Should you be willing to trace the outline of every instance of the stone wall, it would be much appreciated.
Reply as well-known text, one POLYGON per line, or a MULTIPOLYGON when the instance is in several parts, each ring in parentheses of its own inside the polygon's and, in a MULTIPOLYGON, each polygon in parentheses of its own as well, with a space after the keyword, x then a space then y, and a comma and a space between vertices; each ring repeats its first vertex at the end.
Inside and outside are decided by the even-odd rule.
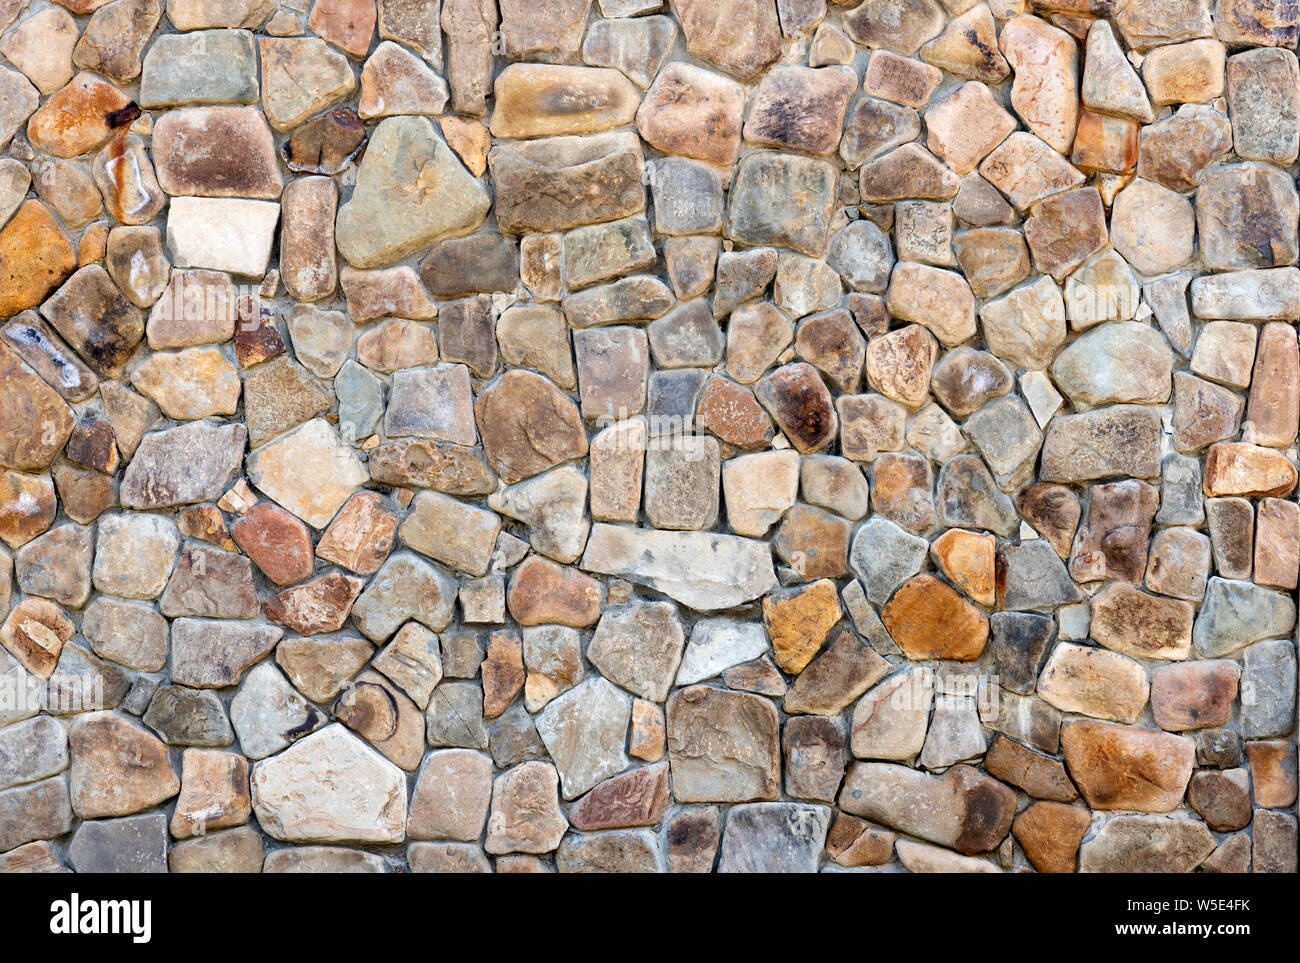
POLYGON ((1297 5, 1275 0, 732 0, 0 0, 0 678, 0 870, 766 871, 1295 871, 1297 420, 1300 416, 1297 5))

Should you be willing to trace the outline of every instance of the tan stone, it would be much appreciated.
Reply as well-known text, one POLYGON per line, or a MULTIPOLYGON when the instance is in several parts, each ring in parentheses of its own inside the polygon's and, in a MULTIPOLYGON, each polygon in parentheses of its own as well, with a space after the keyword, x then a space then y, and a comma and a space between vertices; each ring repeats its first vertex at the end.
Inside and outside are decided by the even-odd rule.
POLYGON ((70 241, 52 217, 48 208, 37 200, 25 200, 0 234, 0 316, 9 317, 38 304, 77 268, 78 260, 70 241))
POLYGON ((494 137, 516 138, 593 133, 627 124, 633 119, 640 104, 640 91, 619 71, 607 68, 529 64, 512 64, 498 74, 494 83, 495 107, 490 126, 494 137))
POLYGON ((1189 602, 1152 595, 1121 583, 1112 583, 1102 590, 1091 602, 1091 635, 1097 642, 1117 652, 1140 658, 1183 659, 1190 654, 1193 609, 1189 602))
POLYGON ((170 765, 166 745, 141 727, 109 712, 94 712, 79 717, 70 729, 69 742, 71 757, 70 788, 74 811, 85 820, 122 816, 148 809, 176 795, 181 790, 181 783, 170 765))
POLYGON ((74 157, 100 147, 116 132, 128 126, 140 116, 140 108, 122 91, 88 73, 79 73, 66 85, 47 99, 28 121, 27 134, 33 145, 58 157, 74 157))
POLYGON ((821 647, 831 629, 842 615, 839 599, 834 583, 828 579, 822 579, 806 587, 777 593, 764 597, 762 604, 764 622, 770 638, 776 662, 786 673, 797 674, 802 671, 821 647))
POLYGON ((1279 451, 1245 443, 1218 443, 1211 446, 1205 464, 1203 485, 1205 496, 1212 497, 1229 495, 1252 496, 1282 496, 1290 493, 1296 486, 1297 470, 1279 451))
POLYGON ((1061 154, 1068 151, 1074 135, 1079 99, 1077 75, 1078 52, 1076 43, 1066 32, 1033 16, 1020 16, 1008 21, 1003 27, 999 41, 1002 51, 1014 72, 1011 99, 1012 105, 1030 129, 1061 154))
POLYGON ((983 83, 970 82, 930 107, 925 114, 927 130, 927 146, 961 175, 968 174, 1016 127, 1014 118, 1000 106, 983 83))
POLYGON ((1195 762, 1194 745, 1190 739, 1158 731, 1093 721, 1073 721, 1063 724, 1061 741, 1070 775, 1093 810, 1134 810, 1142 812, 1170 812, 1181 802, 1195 762))

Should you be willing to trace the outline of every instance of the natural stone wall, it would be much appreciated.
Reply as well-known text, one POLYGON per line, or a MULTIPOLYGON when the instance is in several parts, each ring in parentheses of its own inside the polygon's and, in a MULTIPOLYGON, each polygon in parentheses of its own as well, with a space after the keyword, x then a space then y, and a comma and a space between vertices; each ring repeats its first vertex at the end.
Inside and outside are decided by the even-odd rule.
POLYGON ((1300 416, 1297 6, 1272 0, 608 0, 0 0, 0 701, 0 870, 347 871, 1295 871, 1297 422, 1300 416))

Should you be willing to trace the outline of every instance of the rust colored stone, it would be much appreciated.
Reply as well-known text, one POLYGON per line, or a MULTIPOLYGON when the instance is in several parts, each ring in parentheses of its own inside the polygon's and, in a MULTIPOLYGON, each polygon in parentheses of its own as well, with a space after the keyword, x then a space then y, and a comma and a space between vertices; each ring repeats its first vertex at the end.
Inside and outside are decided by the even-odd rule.
POLYGON ((314 563, 310 533, 306 526, 294 516, 273 503, 264 502, 256 505, 232 524, 230 533, 237 545, 269 579, 278 585, 291 585, 310 577, 314 563))
POLYGON ((398 516, 386 498, 377 493, 362 491, 353 495, 326 529, 317 546, 316 553, 320 558, 334 562, 360 575, 369 576, 379 570, 391 551, 396 531, 398 516))
POLYGON ((553 623, 581 628, 594 624, 600 617, 602 590, 600 583, 578 570, 533 554, 512 573, 507 595, 507 605, 511 615, 523 626, 553 623))
POLYGON ((1246 443, 1218 443, 1211 446, 1205 464, 1203 484, 1205 496, 1212 497, 1227 495, 1254 496, 1281 496, 1289 494, 1297 484, 1297 469, 1278 451, 1246 443))
POLYGON ((339 107, 321 114, 296 128, 282 146, 281 151, 286 165, 294 172, 328 175, 340 174, 359 156, 367 141, 365 127, 353 109, 339 107))
POLYGON ((188 506, 180 512, 177 518, 178 528, 183 536, 200 539, 230 552, 236 551, 236 547, 219 509, 210 505, 188 506))
POLYGON ((1047 483, 1037 483, 1024 488, 1016 497, 1017 510, 1049 543, 1062 559, 1068 558, 1081 515, 1081 506, 1078 498, 1072 490, 1062 485, 1047 483))
POLYGON ((336 631, 341 628, 365 583, 362 579, 337 573, 330 573, 312 581, 281 592, 263 602, 263 610, 270 621, 283 625, 305 636, 319 633, 336 631))
POLYGON ((1061 731, 1061 740, 1070 775, 1093 810, 1132 810, 1144 812, 1170 812, 1181 802, 1195 762, 1194 744, 1190 739, 1159 731, 1101 722, 1078 720, 1065 723, 1061 731))
POLYGON ((834 438, 838 430, 838 421, 832 398, 816 369, 808 363, 798 362, 779 368, 758 382, 756 396, 796 448, 802 453, 811 453, 828 445, 834 438))
POLYGON ((47 383, 30 371, 7 345, 0 344, 0 466, 29 472, 46 470, 73 431, 74 421, 71 409, 47 383))
POLYGON ((1236 663, 1229 660, 1208 660, 1176 663, 1159 666, 1152 672, 1150 698, 1155 723, 1163 729, 1175 732, 1224 726, 1231 720, 1241 672, 1236 663))
POLYGON ((0 316, 7 317, 36 306, 78 268, 76 251, 45 205, 36 200, 26 200, 0 233, 0 316))
POLYGON ((77 156, 100 147, 116 132, 127 127, 142 115, 139 106, 118 88, 87 73, 80 73, 53 95, 29 118, 27 132, 33 145, 55 156, 66 158, 77 156))
POLYGON ((485 719, 495 719, 503 713, 523 687, 525 682, 525 671, 523 663, 522 642, 517 632, 503 629, 492 633, 487 648, 486 657, 480 667, 483 689, 483 714, 485 719))
POLYGON ((696 427, 710 431, 720 439, 739 448, 750 449, 765 447, 775 433, 771 420, 755 398, 752 391, 725 378, 714 375, 706 384, 696 411, 696 427))
POLYGON ((1041 873, 1075 873, 1079 846, 1091 823, 1091 816, 1086 808, 1048 801, 1035 803, 1019 814, 1013 823, 1012 831, 1034 868, 1041 873))
POLYGON ((842 612, 835 584, 828 579, 823 579, 803 588, 779 591, 763 598, 762 603, 763 620, 768 632, 777 665, 787 673, 797 674, 803 670, 821 647, 831 629, 840 619, 842 612))
POLYGON ((589 791, 570 811, 569 818, 572 827, 584 832, 656 825, 664 816, 669 802, 669 767, 666 762, 624 773, 606 780, 589 791))

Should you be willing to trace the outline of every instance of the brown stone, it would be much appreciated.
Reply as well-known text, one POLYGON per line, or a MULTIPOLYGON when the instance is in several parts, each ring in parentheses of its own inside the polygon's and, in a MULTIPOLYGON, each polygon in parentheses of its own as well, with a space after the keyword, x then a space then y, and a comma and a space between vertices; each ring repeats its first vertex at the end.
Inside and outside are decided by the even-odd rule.
POLYGON ((1230 495, 1243 496, 1285 496, 1295 488, 1297 480, 1297 469, 1278 451, 1246 443, 1216 443, 1211 446, 1206 459, 1203 482, 1204 494, 1209 497, 1230 495))
POLYGON ((1036 268, 1046 274, 1052 275, 1058 282, 1106 244, 1108 237, 1105 212, 1099 192, 1094 188, 1083 188, 1053 195, 1044 199, 1025 222, 1024 233, 1036 268))
MULTIPOLYGON (((667 736, 674 797, 677 802, 739 802, 780 798, 780 753, 778 716, 773 702, 761 696, 698 685, 675 691, 667 701, 667 736)), ((676 830, 670 827, 670 848, 676 830)))
POLYGON ((1061 740, 1070 775, 1093 810, 1133 810, 1143 812, 1170 812, 1181 802, 1195 762, 1194 745, 1190 739, 1158 731, 1094 721, 1069 721, 1062 726, 1061 740))
POLYGON ((54 486, 49 476, 28 474, 5 470, 0 475, 0 536, 11 549, 17 549, 48 530, 54 521, 58 506, 54 486))
POLYGON ((782 49, 781 33, 776 7, 772 0, 674 0, 673 8, 685 36, 687 48, 692 55, 742 79, 754 77, 769 68, 780 56, 782 49), (744 24, 744 29, 737 33, 736 26, 744 24))
MULTIPOLYGON (((799 674, 784 700, 784 710, 791 714, 803 713, 830 716, 835 716, 887 674, 893 667, 845 626, 835 636, 823 652, 812 660, 799 674)), ((837 752, 843 746, 843 736, 841 732, 837 752)))
POLYGON ((239 322, 235 334, 235 353, 240 366, 246 369, 284 354, 287 349, 283 338, 275 326, 275 310, 268 306, 257 306, 248 298, 241 298, 238 305, 239 322))
POLYGON ((120 376, 136 347, 144 337, 145 325, 139 309, 128 301, 102 266, 95 264, 77 270, 42 307, 42 312, 53 326, 102 378, 116 378, 120 376))
POLYGON ((1185 601, 1152 595, 1122 583, 1111 583, 1093 598, 1091 609, 1091 635, 1097 642, 1117 652, 1140 658, 1183 659, 1190 653, 1193 612, 1191 604, 1185 601))
POLYGON ((103 512, 118 505, 118 483, 116 478, 91 469, 83 469, 65 460, 59 460, 53 465, 52 473, 63 511, 77 524, 88 525, 103 512))
POLYGON ((265 600, 262 605, 267 618, 274 623, 288 627, 304 636, 335 631, 341 628, 365 583, 362 579, 333 572, 299 586, 287 589, 265 600))
POLYGON ((141 114, 139 106, 120 90, 88 73, 80 73, 65 86, 50 97, 28 120, 27 134, 33 145, 57 157, 73 157, 101 147, 114 133, 135 121, 141 114))
POLYGON ((45 206, 37 200, 26 200, 0 232, 0 316, 8 317, 35 306, 76 269, 78 261, 71 243, 45 206))
POLYGON ((1028 748, 998 733, 994 738, 985 756, 985 767, 990 775, 1025 791, 1031 797, 1065 803, 1071 802, 1078 798, 1078 793, 1066 773, 1064 764, 1058 760, 1028 748))
POLYGON ((244 197, 274 199, 280 196, 282 184, 271 131, 261 111, 252 107, 213 106, 167 112, 156 124, 153 135, 153 153, 160 185, 167 193, 211 197, 244 197))
POLYGON ((507 593, 507 605, 511 615, 522 625, 538 625, 552 623, 582 628, 592 625, 600 618, 602 591, 600 583, 578 570, 533 554, 512 573, 507 593))
POLYGON ((569 813, 570 824, 582 832, 656 825, 664 816, 669 802, 669 764, 662 763, 640 768, 608 779, 600 783, 579 800, 569 813))
POLYGON ((392 548, 397 526, 397 515, 386 498, 377 493, 362 491, 352 496, 324 532, 316 548, 317 557, 336 563, 360 575, 366 576, 374 574, 383 564, 392 548))
POLYGON ((1180 371, 1173 374, 1174 396, 1174 445, 1179 452, 1194 453, 1215 442, 1236 437, 1242 418, 1243 406, 1241 398, 1229 389, 1195 377, 1185 372, 1180 371))
POLYGON ((1130 171, 1136 167, 1139 155, 1138 137, 1140 126, 1136 121, 1127 118, 1097 113, 1082 107, 1070 159, 1076 167, 1085 170, 1118 173, 1130 171))
POLYGON ((177 523, 180 534, 188 538, 197 538, 230 552, 236 551, 236 546, 229 533, 228 529, 219 509, 210 505, 199 505, 186 507, 177 515, 177 523))
POLYGON ((1293 590, 1297 587, 1297 577, 1300 572, 1300 507, 1294 502, 1276 498, 1265 498, 1259 502, 1255 538, 1254 580, 1258 584, 1293 590))
POLYGON ((1231 126, 1228 117, 1209 106, 1185 104, 1173 115, 1142 129, 1139 138, 1138 176, 1179 192, 1190 191, 1198 185, 1204 172, 1231 149, 1233 141, 1231 126))
POLYGON ((483 495, 495 491, 499 482, 476 449, 430 439, 407 439, 378 446, 370 453, 369 466, 372 479, 382 484, 407 487, 428 488, 456 495, 483 495))
POLYGON ((920 455, 887 453, 876 457, 873 474, 872 505, 875 511, 917 536, 927 531, 936 523, 936 509, 933 496, 933 474, 929 460, 920 455))
POLYGON ((1046 801, 1033 804, 1017 816, 1013 824, 1012 831, 1033 867, 1040 873, 1075 873, 1078 849, 1091 824, 1091 818, 1087 808, 1046 801))
POLYGON ((1297 761, 1296 752, 1286 740, 1276 741, 1249 741, 1246 746, 1255 805, 1267 808, 1285 808, 1293 805, 1297 798, 1297 761))
POLYGON ((1241 672, 1236 663, 1228 660, 1208 660, 1202 661, 1175 663, 1156 667, 1152 674, 1150 697, 1155 723, 1165 730, 1178 732, 1226 725, 1230 721, 1241 672))
POLYGON ((787 510, 773 537, 772 546, 778 557, 787 562, 803 579, 835 578, 848 573, 847 557, 850 529, 847 521, 821 509, 797 503, 787 510))
POLYGON ((182 786, 169 761, 166 745, 141 727, 111 712, 94 712, 79 717, 68 732, 71 758, 70 787, 73 810, 84 819, 124 816, 150 808, 176 795, 182 786))
POLYGON ((1194 774, 1188 785, 1187 798, 1189 806, 1199 814, 1214 831, 1227 832, 1242 829, 1250 824, 1252 816, 1250 782, 1247 769, 1237 768, 1224 771, 1201 771, 1194 774))
POLYGON ((265 575, 278 585, 290 585, 304 580, 311 575, 314 564, 311 535, 305 524, 280 507, 267 501, 255 506, 232 524, 230 533, 234 541, 252 560, 265 575))
POLYGON ((1145 482, 1133 479, 1093 486, 1089 495, 1087 511, 1076 536, 1070 563, 1070 573, 1079 583, 1113 577, 1136 585, 1141 582, 1147 564, 1147 549, 1151 526, 1159 501, 1158 489, 1145 482))
POLYGON ((1253 441, 1257 444, 1284 447, 1295 442, 1300 421, 1300 352, 1294 327, 1288 323, 1271 322, 1264 325, 1260 331, 1246 415, 1253 441))
POLYGON ((242 825, 250 821, 251 803, 248 760, 237 753, 192 748, 185 750, 182 756, 181 788, 170 824, 171 835, 177 839, 206 835, 210 831, 242 825))
POLYGON ((756 387, 756 396, 796 448, 803 453, 815 452, 830 443, 838 432, 838 421, 830 393, 815 369, 809 364, 800 362, 786 365, 763 378, 756 387))
POLYGON ((577 407, 546 378, 527 371, 513 370, 508 372, 490 388, 480 393, 475 403, 475 414, 486 455, 494 470, 508 485, 541 472, 563 461, 587 454, 587 442, 577 407))
POLYGON ((42 598, 28 598, 16 605, 9 613, 0 631, 0 643, 31 673, 39 678, 48 680, 54 672, 64 646, 76 632, 76 628, 58 604, 42 598))
POLYGON ((783 65, 775 68, 765 75, 757 87, 744 130, 745 140, 758 144, 825 155, 831 155, 839 146, 846 107, 856 85, 856 76, 851 69, 836 66, 817 69, 783 65))
POLYGON ((286 164, 292 171, 312 174, 333 175, 340 173, 354 161, 365 145, 367 137, 364 125, 355 112, 348 108, 335 108, 298 126, 284 143, 281 150, 286 164))
POLYGON ((481 673, 484 692, 483 713, 485 719, 493 719, 501 715, 524 686, 525 678, 521 640, 517 633, 509 630, 500 630, 492 633, 488 645, 485 659, 481 665, 481 673))
POLYGON ((805 587, 780 591, 764 597, 762 601, 763 620, 771 642, 776 663, 787 673, 797 674, 803 671, 821 647, 831 629, 843 614, 835 584, 828 579, 822 579, 805 587))
POLYGON ((825 840, 827 852, 836 864, 847 867, 876 866, 886 864, 892 859, 896 834, 872 826, 864 820, 838 811, 825 840))
POLYGON ((863 89, 865 93, 916 109, 924 108, 942 79, 942 71, 936 67, 896 54, 890 50, 879 49, 872 52, 863 78, 863 89))
POLYGON ((638 698, 634 700, 633 704, 629 738, 629 756, 653 763, 662 759, 666 751, 666 739, 665 718, 663 710, 660 706, 647 700, 638 698))
POLYGON ((652 84, 637 114, 638 129, 647 142, 665 153, 691 157, 728 167, 734 163, 740 143, 745 96, 743 88, 733 80, 685 62, 675 61, 666 66, 652 84))
POLYGON ((353 683, 344 690, 334 704, 333 713, 338 720, 368 741, 387 758, 410 773, 419 767, 425 748, 425 721, 423 713, 403 692, 378 673, 369 670, 360 674, 353 683))
POLYGON ((881 611, 881 619, 894 640, 908 657, 913 660, 950 659, 957 661, 974 661, 983 651, 989 636, 989 620, 951 587, 933 575, 918 575, 903 584, 881 611))

